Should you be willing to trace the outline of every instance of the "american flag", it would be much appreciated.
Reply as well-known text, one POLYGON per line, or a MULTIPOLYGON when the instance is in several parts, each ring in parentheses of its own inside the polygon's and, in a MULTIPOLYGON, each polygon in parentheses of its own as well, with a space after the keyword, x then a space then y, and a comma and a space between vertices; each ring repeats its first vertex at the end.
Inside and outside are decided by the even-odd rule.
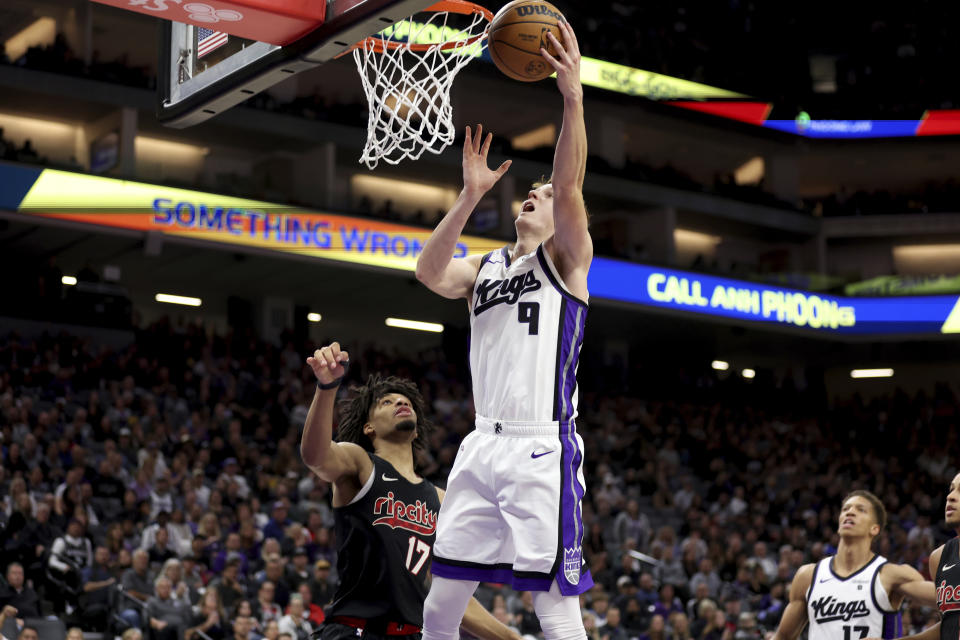
POLYGON ((227 33, 216 31, 202 27, 197 27, 198 40, 197 57, 202 57, 214 50, 227 43, 228 37, 227 33))

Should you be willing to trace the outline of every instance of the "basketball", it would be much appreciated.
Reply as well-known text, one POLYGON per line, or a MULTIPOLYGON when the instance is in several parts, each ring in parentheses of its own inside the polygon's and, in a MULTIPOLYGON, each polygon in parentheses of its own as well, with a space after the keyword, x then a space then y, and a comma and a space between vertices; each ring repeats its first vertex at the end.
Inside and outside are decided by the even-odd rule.
POLYGON ((495 64, 504 74, 514 79, 527 82, 538 81, 550 76, 554 71, 550 64, 540 53, 540 48, 544 47, 551 55, 556 55, 556 50, 545 36, 550 30, 562 45, 563 39, 557 24, 564 18, 560 11, 550 3, 539 0, 516 0, 506 5, 494 16, 489 29, 488 49, 495 64))

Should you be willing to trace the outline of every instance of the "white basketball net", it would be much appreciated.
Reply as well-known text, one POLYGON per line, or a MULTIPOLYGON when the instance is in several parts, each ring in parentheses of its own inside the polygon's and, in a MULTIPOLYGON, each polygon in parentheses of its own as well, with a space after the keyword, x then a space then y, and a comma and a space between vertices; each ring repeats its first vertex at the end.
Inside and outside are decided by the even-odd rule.
POLYGON ((448 26, 450 11, 430 12, 426 23, 414 22, 412 18, 405 23, 401 22, 360 44, 353 53, 369 105, 368 136, 360 161, 373 170, 381 159, 390 164, 397 164, 405 158, 418 159, 425 150, 438 155, 454 141, 455 132, 453 124, 450 90, 457 73, 482 51, 486 44, 485 28, 488 19, 478 13, 460 17, 461 21, 472 20, 469 26, 461 29, 448 26), (425 51, 411 50, 411 45, 427 37, 433 44, 425 51), (408 29, 406 41, 398 46, 396 40, 408 29), (394 42, 394 49, 386 46, 394 42))

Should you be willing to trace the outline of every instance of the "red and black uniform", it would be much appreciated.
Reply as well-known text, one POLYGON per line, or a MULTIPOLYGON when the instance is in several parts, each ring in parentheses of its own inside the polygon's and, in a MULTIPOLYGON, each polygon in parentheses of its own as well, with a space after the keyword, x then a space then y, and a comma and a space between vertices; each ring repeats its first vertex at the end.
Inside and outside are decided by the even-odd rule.
POLYGON ((940 640, 958 640, 960 636, 960 555, 957 550, 960 546, 960 538, 953 538, 945 544, 940 559, 935 578, 935 583, 939 609, 941 613, 940 640))
POLYGON ((340 581, 331 604, 326 611, 326 622, 319 636, 324 640, 363 636, 417 636, 423 623, 423 606, 428 590, 427 577, 429 573, 440 502, 436 487, 426 480, 414 484, 405 479, 389 462, 370 453, 373 464, 372 475, 351 503, 335 509, 335 535, 338 547, 337 566, 340 581))

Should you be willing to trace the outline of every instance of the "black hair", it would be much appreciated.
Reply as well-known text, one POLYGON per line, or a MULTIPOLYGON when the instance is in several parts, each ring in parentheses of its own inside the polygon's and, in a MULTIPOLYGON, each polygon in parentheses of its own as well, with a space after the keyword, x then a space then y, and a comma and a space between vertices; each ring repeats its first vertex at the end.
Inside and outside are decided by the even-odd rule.
POLYGON ((366 385, 351 387, 349 395, 340 404, 340 420, 337 433, 337 441, 350 442, 360 445, 369 452, 374 452, 373 441, 362 431, 369 420, 371 409, 384 397, 393 393, 402 395, 409 400, 417 418, 417 436, 412 443, 415 450, 426 449, 428 440, 434 426, 426 417, 425 402, 415 383, 408 379, 392 376, 384 377, 374 374, 368 378, 366 385))

